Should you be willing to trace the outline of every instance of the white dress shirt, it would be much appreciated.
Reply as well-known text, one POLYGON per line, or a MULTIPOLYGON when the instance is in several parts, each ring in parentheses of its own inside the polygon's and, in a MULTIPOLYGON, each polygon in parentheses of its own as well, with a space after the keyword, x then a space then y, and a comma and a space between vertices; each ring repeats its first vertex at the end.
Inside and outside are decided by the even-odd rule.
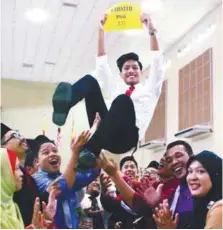
MULTIPOLYGON (((83 209, 87 209, 91 208, 92 201, 90 199, 90 195, 86 193, 84 197, 81 202, 81 208, 83 209)), ((103 209, 100 201, 100 196, 96 197, 96 199, 98 203, 99 209, 103 209)))
MULTIPOLYGON (((85 195, 81 203, 81 207, 83 210, 91 208, 92 202, 89 198, 90 196, 89 194, 85 194, 85 195)), ((105 229, 109 228, 108 227, 108 220, 111 215, 112 214, 108 213, 105 209, 103 213, 101 213, 104 223, 105 229)), ((100 199, 100 196, 99 196, 96 198, 98 203, 99 209, 103 209, 100 199)))
MULTIPOLYGON (((136 117, 136 125, 139 129, 139 141, 143 139, 146 131, 150 123, 162 89, 162 85, 164 77, 163 68, 163 54, 159 51, 151 51, 152 60, 151 64, 150 73, 144 84, 138 83, 140 84, 135 85, 135 89, 131 95, 132 100, 134 105, 136 117)), ((96 75, 99 81, 101 81, 103 85, 103 89, 114 99, 120 94, 124 94, 129 87, 129 85, 125 85, 123 88, 118 82, 117 79, 113 77, 112 73, 107 61, 107 55, 96 57, 96 75)))
POLYGON ((175 191, 174 196, 171 206, 170 210, 171 209, 174 214, 176 209, 176 208, 180 194, 180 186, 179 184, 176 190, 175 191))

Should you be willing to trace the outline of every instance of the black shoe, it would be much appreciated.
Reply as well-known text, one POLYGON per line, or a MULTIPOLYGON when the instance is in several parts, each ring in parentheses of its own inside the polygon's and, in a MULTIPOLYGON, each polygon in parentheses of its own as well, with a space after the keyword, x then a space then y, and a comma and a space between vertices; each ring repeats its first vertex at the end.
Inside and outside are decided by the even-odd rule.
POLYGON ((74 170, 78 172, 86 173, 89 169, 90 168, 94 168, 96 165, 96 158, 95 154, 94 154, 88 150, 87 149, 83 149, 80 154, 79 158, 76 164, 75 165, 74 170))
POLYGON ((52 119, 55 124, 59 126, 61 126, 65 124, 67 116, 71 107, 72 103, 72 85, 69 83, 65 82, 61 82, 57 87, 54 93, 52 101, 53 105, 53 115, 52 119))

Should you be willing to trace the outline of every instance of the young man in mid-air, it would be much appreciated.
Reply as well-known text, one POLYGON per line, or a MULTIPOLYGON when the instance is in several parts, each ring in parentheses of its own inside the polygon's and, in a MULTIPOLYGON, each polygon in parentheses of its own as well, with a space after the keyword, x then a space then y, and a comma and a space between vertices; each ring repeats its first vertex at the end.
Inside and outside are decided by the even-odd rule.
POLYGON ((141 14, 141 21, 147 29, 150 37, 150 45, 151 63, 150 74, 143 85, 140 83, 143 67, 137 54, 133 53, 122 54, 117 60, 117 65, 120 71, 120 75, 126 86, 124 90, 120 88, 117 80, 112 75, 107 60, 104 37, 105 35, 103 27, 107 19, 106 15, 100 20, 98 43, 98 50, 96 62, 97 77, 104 82, 104 88, 114 99, 109 111, 106 106, 97 79, 90 75, 85 76, 72 85, 62 81, 57 87, 53 96, 53 122, 59 126, 64 125, 70 108, 77 104, 80 100, 85 99, 87 113, 90 127, 92 126, 96 112, 101 116, 101 121, 97 129, 90 139, 83 148, 78 161, 75 167, 77 171, 85 171, 90 167, 94 167, 96 160, 102 149, 104 149, 116 154, 124 153, 137 146, 138 141, 143 138, 152 118, 153 114, 161 92, 163 80, 163 56, 159 49, 158 41, 156 35, 156 30, 153 25, 151 18, 145 14, 141 14))

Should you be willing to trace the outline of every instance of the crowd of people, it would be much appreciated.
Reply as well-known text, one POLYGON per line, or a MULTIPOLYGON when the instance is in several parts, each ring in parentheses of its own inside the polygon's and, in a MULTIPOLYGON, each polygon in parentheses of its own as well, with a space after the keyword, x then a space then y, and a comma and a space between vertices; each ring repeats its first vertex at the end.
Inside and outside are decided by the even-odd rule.
POLYGON ((62 173, 60 169, 62 159, 58 147, 53 140, 45 135, 38 135, 33 139, 23 137, 17 129, 1 123, 1 217, 0 224, 1 228, 17 229, 30 228, 75 229, 79 228, 92 229, 122 229, 141 228, 185 229, 222 228, 222 160, 218 154, 205 150, 197 154, 193 153, 193 148, 186 140, 176 140, 168 144, 159 162, 148 162, 148 166, 140 175, 138 163, 134 158, 133 153, 137 154, 137 144, 144 136, 151 119, 160 95, 163 81, 162 54, 159 49, 156 30, 149 15, 142 14, 141 21, 148 30, 152 57, 151 72, 144 84, 140 83, 143 68, 138 56, 134 53, 123 54, 117 61, 117 65, 120 71, 120 75, 128 89, 122 94, 113 78, 107 63, 104 41, 104 33, 103 26, 107 18, 105 14, 101 20, 99 30, 97 64, 98 76, 102 76, 108 92, 116 96, 109 110, 105 104, 97 79, 90 75, 85 76, 72 85, 62 81, 57 87, 53 96, 53 122, 61 127, 65 122, 70 109, 83 99, 85 100, 90 130, 84 131, 71 141, 69 161, 62 173), (112 159, 107 159, 106 150, 116 154, 120 154, 133 150, 132 154, 121 159, 119 165, 112 159))
POLYGON ((125 156, 120 162, 119 166, 111 159, 107 159, 106 154, 102 151, 97 161, 96 167, 84 173, 76 172, 74 166, 78 159, 81 149, 87 141, 90 135, 88 131, 80 134, 71 144, 71 154, 69 162, 64 172, 60 172, 61 159, 56 144, 44 135, 40 135, 33 139, 26 139, 17 131, 1 123, 1 141, 2 145, 1 152, 1 228, 90 228, 101 229, 108 228, 112 229, 117 228, 173 228, 195 228, 199 229, 208 228, 222 228, 222 159, 214 153, 206 150, 195 155, 190 145, 185 141, 179 140, 169 143, 163 156, 159 162, 151 162, 139 178, 138 162, 131 156, 125 156))

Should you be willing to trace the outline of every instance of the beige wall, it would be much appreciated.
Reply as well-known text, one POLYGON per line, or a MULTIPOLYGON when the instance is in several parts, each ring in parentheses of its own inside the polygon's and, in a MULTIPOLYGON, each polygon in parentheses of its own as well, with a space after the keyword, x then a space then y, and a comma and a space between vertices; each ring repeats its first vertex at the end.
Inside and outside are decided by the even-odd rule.
MULTIPOLYGON (((166 59, 172 59, 172 64, 166 74, 168 81, 167 88, 167 120, 166 124, 167 132, 167 141, 174 140, 174 135, 178 129, 178 70, 193 59, 210 47, 213 47, 213 88, 214 108, 213 126, 214 132, 207 137, 198 138, 190 140, 196 153, 204 149, 212 150, 219 154, 223 153, 222 139, 223 117, 222 98, 223 100, 222 63, 222 13, 220 7, 212 13, 204 19, 196 26, 177 44, 172 47, 165 55, 166 59), (176 55, 179 48, 190 40, 194 36, 211 23, 217 23, 217 30, 207 40, 195 47, 186 55, 179 59, 176 55)), ((44 116, 46 116, 47 126, 47 135, 52 138, 56 138, 57 127, 51 121, 52 108, 51 105, 51 100, 55 85, 18 81, 2 80, 2 121, 14 128, 20 129, 23 134, 27 137, 34 137, 41 132, 44 116)), ((70 153, 69 148, 71 130, 72 116, 74 116, 75 128, 75 133, 78 134, 83 130, 88 128, 88 124, 85 109, 84 103, 81 103, 70 112, 66 125, 62 129, 62 138, 61 153, 63 157, 63 164, 62 168, 64 168, 69 158, 70 153)), ((165 149, 153 150, 141 149, 134 155, 142 167, 147 166, 151 160, 159 160, 165 149)), ((115 159, 119 160, 120 156, 115 154, 115 159)))
MULTIPOLYGON (((215 152, 219 155, 223 155, 223 143, 222 139, 223 121, 223 102, 222 58, 222 6, 220 6, 200 22, 177 44, 172 47, 165 55, 166 60, 170 59, 172 62, 171 67, 167 70, 166 75, 168 81, 167 88, 167 100, 166 123, 166 133, 167 143, 175 139, 174 135, 178 129, 178 70, 212 46, 213 49, 213 128, 214 132, 210 135, 203 136, 199 136, 193 139, 187 140, 191 143, 195 153, 205 149, 211 150, 215 152), (193 39, 197 34, 205 29, 205 28, 211 24, 217 24, 217 27, 215 31, 211 36, 188 52, 184 57, 178 58, 177 55, 177 50, 189 41, 193 39)), ((152 150, 142 149, 135 155, 142 166, 146 166, 152 160, 159 160, 165 149, 152 150)))
MULTIPOLYGON (((2 99, 2 121, 6 124, 13 128, 20 130, 23 135, 28 138, 33 138, 42 133, 42 129, 45 118, 46 121, 46 135, 50 138, 56 140, 57 134, 57 126, 52 123, 52 108, 51 104, 52 96, 56 85, 20 81, 6 80, 2 80, 2 87, 1 91, 2 99)), ((69 148, 71 137, 72 115, 74 119, 74 124, 75 134, 78 134, 84 130, 88 130, 88 123, 86 114, 85 110, 85 106, 84 102, 80 102, 75 108, 71 110, 68 116, 66 123, 62 128, 61 153, 63 161, 62 164, 62 171, 67 163, 69 159, 70 155, 70 148, 69 148)), ((111 156, 118 161, 117 156, 111 156)))

